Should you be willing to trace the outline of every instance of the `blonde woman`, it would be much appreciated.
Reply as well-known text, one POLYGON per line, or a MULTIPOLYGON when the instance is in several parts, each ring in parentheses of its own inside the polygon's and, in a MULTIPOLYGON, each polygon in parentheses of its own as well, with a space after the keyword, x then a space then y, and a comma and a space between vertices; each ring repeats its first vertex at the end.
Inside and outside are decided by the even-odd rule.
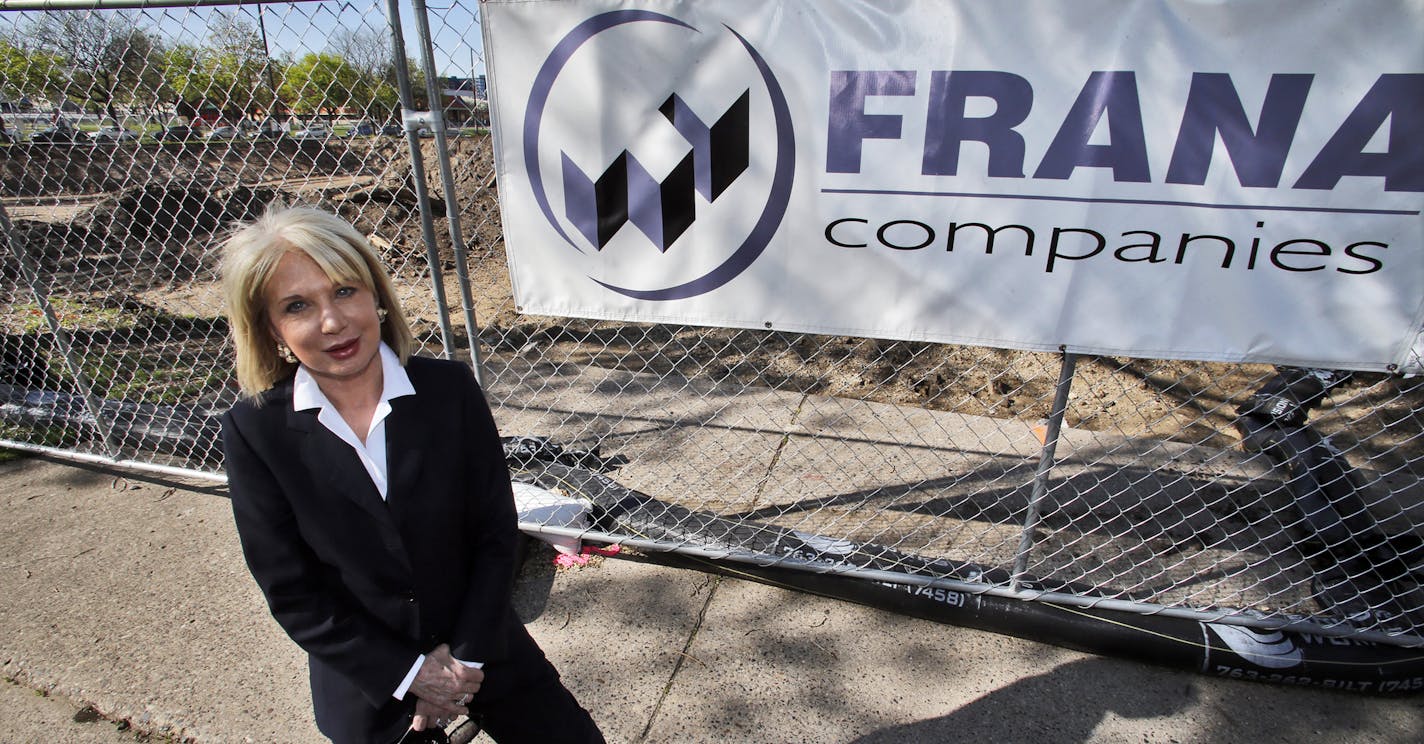
POLYGON ((277 209, 234 231, 224 246, 223 279, 243 398, 223 419, 223 441, 235 520, 247 563, 280 626, 308 653, 315 720, 323 733, 339 744, 444 741, 443 727, 462 714, 479 718, 485 732, 500 742, 601 742, 603 737, 514 614, 511 603, 517 531, 509 478, 492 415, 468 367, 458 362, 412 357, 413 337, 389 280, 366 239, 343 219, 314 208, 277 209))

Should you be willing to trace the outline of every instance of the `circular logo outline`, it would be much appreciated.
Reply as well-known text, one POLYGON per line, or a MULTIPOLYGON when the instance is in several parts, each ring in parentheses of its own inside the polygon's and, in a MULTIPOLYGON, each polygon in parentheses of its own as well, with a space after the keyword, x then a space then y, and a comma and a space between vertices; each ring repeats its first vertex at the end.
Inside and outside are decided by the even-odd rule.
MULTIPOLYGON (((644 290, 623 287, 589 277, 600 286, 631 298, 658 301, 684 299, 707 293, 724 285, 747 269, 766 249, 785 215, 790 199, 795 167, 795 139, 785 94, 765 60, 739 32, 723 24, 745 48, 761 75, 771 100, 776 133, 776 158, 767 203, 743 242, 720 264, 702 276, 672 287, 644 290)), ((673 17, 649 11, 623 10, 599 14, 580 23, 559 41, 536 74, 526 107, 523 125, 523 156, 536 201, 545 218, 565 242, 580 253, 585 252, 569 236, 557 219, 549 202, 539 164, 539 136, 545 111, 554 82, 577 50, 601 32, 627 23, 642 22, 670 23, 700 33, 698 29, 673 17)))

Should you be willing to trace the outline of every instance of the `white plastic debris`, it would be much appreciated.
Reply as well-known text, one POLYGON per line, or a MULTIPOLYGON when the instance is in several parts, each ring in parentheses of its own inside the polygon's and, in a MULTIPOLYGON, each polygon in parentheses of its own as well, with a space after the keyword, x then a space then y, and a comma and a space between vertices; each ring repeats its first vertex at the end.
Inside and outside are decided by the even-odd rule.
MULTIPOLYGON (((565 496, 531 484, 514 482, 512 486, 519 522, 524 523, 534 523, 546 526, 585 529, 590 526, 591 501, 565 496)), ((559 552, 570 555, 578 555, 582 546, 579 538, 535 532, 532 536, 550 544, 559 552)))

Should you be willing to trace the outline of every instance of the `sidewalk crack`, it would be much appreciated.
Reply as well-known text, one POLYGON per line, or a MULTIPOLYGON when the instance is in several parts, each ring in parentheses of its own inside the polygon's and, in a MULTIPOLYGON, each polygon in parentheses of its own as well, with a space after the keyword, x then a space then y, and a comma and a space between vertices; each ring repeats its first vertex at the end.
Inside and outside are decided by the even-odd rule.
POLYGON ((791 416, 787 431, 783 432, 778 440, 767 467, 758 484, 754 495, 748 508, 753 510, 757 508, 770 485, 771 477, 775 471, 791 439, 790 427, 796 424, 809 398, 809 394, 803 394, 791 416))
POLYGON ((675 682, 686 661, 690 659, 702 663, 700 659, 696 659, 690 652, 702 628, 711 603, 720 585, 722 577, 712 576, 711 584, 693 627, 680 651, 671 673, 655 703, 644 728, 635 740, 640 743, 646 741, 675 682))
MULTIPOLYGON (((686 661, 690 659, 704 665, 705 663, 693 656, 690 651, 703 625, 711 603, 720 585, 722 577, 713 575, 707 596, 700 609, 695 623, 683 647, 680 651, 671 673, 655 703, 644 728, 634 741, 640 743, 646 741, 675 682, 686 661)), ((769 486, 771 475, 775 470, 790 440, 792 434, 788 431, 782 434, 769 461, 764 475, 751 502, 751 507, 755 508, 769 486)), ((803 395, 791 417, 792 424, 797 421, 810 395, 803 395)))

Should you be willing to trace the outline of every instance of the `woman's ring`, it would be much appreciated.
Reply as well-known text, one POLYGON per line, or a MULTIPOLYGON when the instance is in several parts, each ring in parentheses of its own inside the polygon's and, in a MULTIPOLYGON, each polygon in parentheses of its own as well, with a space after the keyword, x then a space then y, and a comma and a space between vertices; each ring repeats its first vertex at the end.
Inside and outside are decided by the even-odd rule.
POLYGON ((469 702, 473 697, 467 693, 463 695, 454 702, 458 705, 463 705, 469 702))

